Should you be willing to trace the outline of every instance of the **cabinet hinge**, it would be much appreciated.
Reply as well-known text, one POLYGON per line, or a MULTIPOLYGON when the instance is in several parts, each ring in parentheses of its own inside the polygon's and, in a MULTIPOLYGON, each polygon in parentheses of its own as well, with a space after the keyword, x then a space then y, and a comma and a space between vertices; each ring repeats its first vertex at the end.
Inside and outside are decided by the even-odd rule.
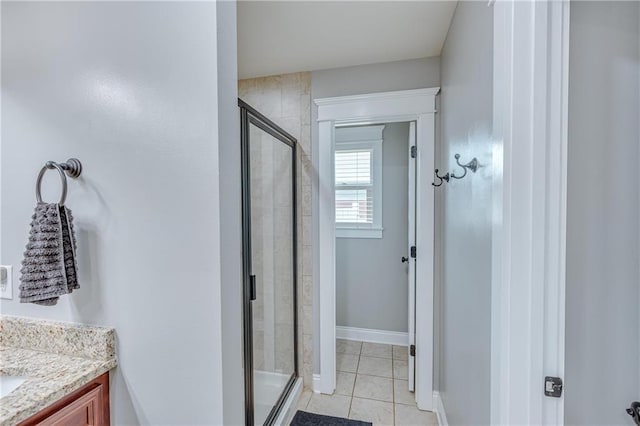
POLYGON ((417 148, 414 144, 414 146, 411 146, 410 151, 411 158, 416 158, 417 154, 417 148))
POLYGON ((415 345, 410 345, 410 356, 416 357, 415 356, 415 345))
POLYGON ((416 246, 411 246, 410 251, 410 255, 412 258, 416 258, 416 246))

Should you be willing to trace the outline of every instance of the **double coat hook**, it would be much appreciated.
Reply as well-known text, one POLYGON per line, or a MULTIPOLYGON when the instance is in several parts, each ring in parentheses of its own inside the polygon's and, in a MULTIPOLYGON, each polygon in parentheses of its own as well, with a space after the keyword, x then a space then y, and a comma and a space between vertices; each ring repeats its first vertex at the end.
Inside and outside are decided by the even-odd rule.
POLYGON ((439 169, 435 169, 435 176, 439 179, 439 183, 432 183, 433 186, 437 187, 442 186, 445 181, 448 182, 452 179, 461 179, 465 177, 470 169, 474 173, 476 172, 479 166, 478 163, 477 158, 474 157, 471 161, 466 164, 461 164, 459 160, 460 158, 460 154, 455 154, 454 157, 456 161, 457 165, 463 169, 463 173, 459 176, 454 173, 449 173, 449 172, 442 176, 439 175, 439 169))

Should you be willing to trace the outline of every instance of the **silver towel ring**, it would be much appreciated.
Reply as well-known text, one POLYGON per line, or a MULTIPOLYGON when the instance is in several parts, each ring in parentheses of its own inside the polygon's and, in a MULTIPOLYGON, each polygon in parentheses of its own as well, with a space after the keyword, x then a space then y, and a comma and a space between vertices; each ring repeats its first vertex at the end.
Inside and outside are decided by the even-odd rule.
POLYGON ((60 199, 58 203, 59 206, 63 206, 66 200, 67 190, 67 184, 65 172, 68 175, 73 178, 80 176, 82 170, 82 166, 79 160, 75 159, 70 159, 65 163, 57 163, 49 160, 40 171, 36 183, 36 199, 38 203, 42 203, 41 186, 42 179, 45 173, 49 169, 56 169, 60 175, 62 186, 62 191, 60 199))

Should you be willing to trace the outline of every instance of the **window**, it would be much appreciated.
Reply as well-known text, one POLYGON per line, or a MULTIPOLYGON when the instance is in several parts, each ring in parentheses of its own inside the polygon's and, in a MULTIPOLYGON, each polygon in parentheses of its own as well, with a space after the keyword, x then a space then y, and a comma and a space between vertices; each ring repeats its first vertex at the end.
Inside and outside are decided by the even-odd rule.
POLYGON ((385 126, 368 126, 366 127, 336 128, 335 171, 335 204, 336 236, 343 238, 382 238, 382 131, 385 126))

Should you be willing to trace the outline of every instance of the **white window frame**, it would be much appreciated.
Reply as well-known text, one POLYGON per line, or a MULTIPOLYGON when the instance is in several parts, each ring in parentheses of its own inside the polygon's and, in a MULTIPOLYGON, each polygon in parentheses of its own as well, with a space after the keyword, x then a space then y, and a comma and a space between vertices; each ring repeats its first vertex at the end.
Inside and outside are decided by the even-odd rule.
POLYGON ((370 149, 372 153, 371 163, 372 171, 371 175, 373 186, 373 223, 340 223, 336 222, 336 238, 382 238, 383 231, 382 220, 383 175, 382 171, 383 157, 382 145, 383 141, 382 133, 384 129, 384 125, 376 126, 336 128, 335 152, 342 150, 359 150, 370 149))

